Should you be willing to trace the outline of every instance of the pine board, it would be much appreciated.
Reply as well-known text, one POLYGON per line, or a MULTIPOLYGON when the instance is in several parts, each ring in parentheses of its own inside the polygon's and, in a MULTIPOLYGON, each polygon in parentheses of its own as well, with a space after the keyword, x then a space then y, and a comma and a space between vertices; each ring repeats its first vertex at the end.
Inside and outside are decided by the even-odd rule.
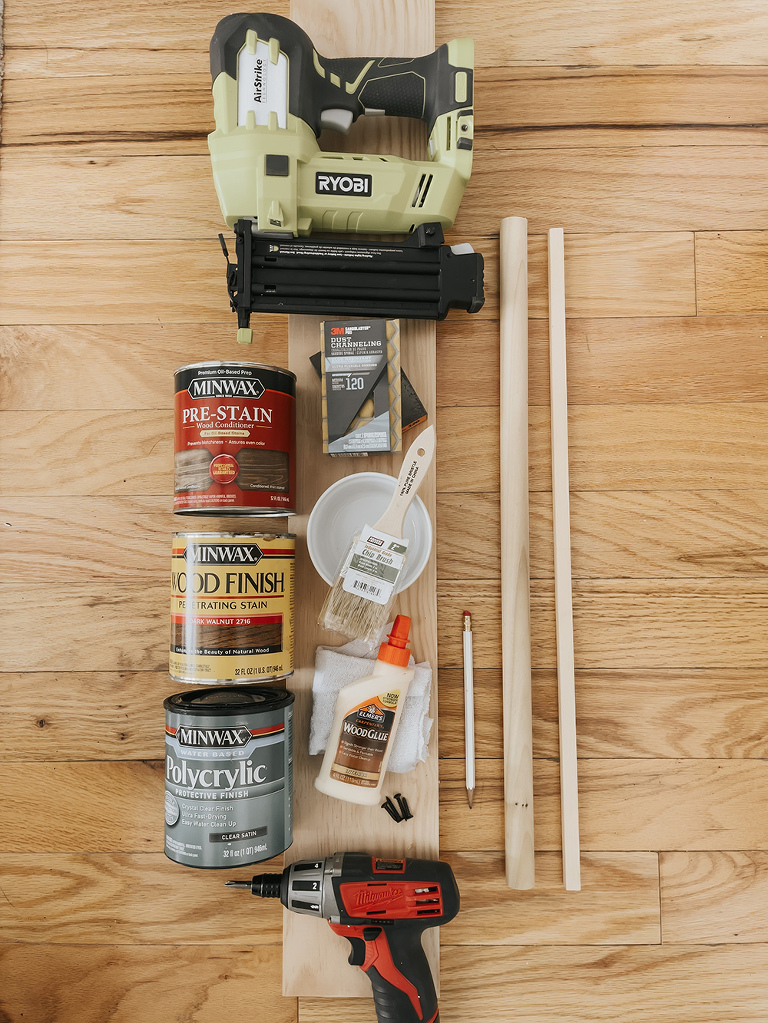
MULTIPOLYGON (((434 721, 428 759, 401 781, 389 779, 385 793, 395 784, 406 792, 414 817, 405 825, 398 825, 378 806, 364 807, 320 795, 313 786, 322 758, 306 756, 311 710, 311 690, 316 646, 339 639, 321 630, 315 622, 328 588, 310 565, 305 546, 307 515, 327 486, 355 471, 382 471, 397 476, 403 456, 332 460, 320 454, 320 388, 308 358, 319 349, 320 321, 318 317, 289 317, 288 365, 297 375, 297 484, 301 505, 291 527, 298 537, 296 592, 302 595, 296 617, 296 670, 290 684, 296 694, 294 778, 295 807, 294 842, 286 854, 287 861, 324 856, 342 850, 361 850, 385 856, 412 855, 429 858, 438 855, 437 653, 436 560, 434 549, 427 567, 417 581, 397 599, 397 610, 412 618, 411 648, 417 662, 428 661, 434 668, 430 715, 434 721)), ((291 15, 308 33, 321 53, 336 56, 375 54, 419 55, 434 49, 434 0, 414 0, 406 7, 393 0, 369 0, 350 9, 348 0, 292 0, 291 15)), ((284 912, 283 991, 287 996, 356 995, 370 998, 368 977, 348 964, 350 943, 329 931, 327 922, 284 912)), ((401 346, 406 355, 409 375, 428 412, 428 422, 435 424, 435 328, 433 323, 410 320, 401 323, 401 346)), ((408 132, 386 131, 378 141, 375 134, 367 139, 377 152, 385 142, 385 151, 414 158, 424 156, 408 132)), ((436 488, 434 467, 418 490, 434 522, 436 488)), ((435 930, 425 933, 423 941, 435 977, 439 977, 438 936, 435 930)), ((443 442, 438 422, 437 449, 443 442)))

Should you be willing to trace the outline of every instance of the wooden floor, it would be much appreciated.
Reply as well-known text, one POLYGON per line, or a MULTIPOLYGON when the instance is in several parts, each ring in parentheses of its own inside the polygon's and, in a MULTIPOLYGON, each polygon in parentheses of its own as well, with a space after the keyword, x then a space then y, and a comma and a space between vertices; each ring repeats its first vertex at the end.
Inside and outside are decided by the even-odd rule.
MULTIPOLYGON (((765 0, 612 0, 437 0, 437 38, 476 37, 476 166, 451 240, 471 240, 486 256, 487 302, 478 316, 454 315, 438 328, 438 491, 441 849, 459 876, 463 911, 442 933, 442 1013, 445 1023, 764 1023, 768 1016, 768 120, 765 0), (503 883, 499 594, 497 233, 501 216, 529 218, 531 331, 530 458, 537 888, 511 893, 503 883), (573 555, 584 891, 563 892, 560 861, 546 322, 545 230, 554 225, 566 229, 573 555), (464 796, 460 613, 466 605, 475 617, 479 790, 471 813, 464 796)), ((204 136, 213 128, 206 49, 216 21, 233 9, 222 2, 190 3, 7 0, 0 206, 4 604, 0 700, 0 1019, 14 1023, 372 1022, 372 1002, 281 998, 281 909, 224 895, 220 873, 180 871, 162 854, 162 698, 179 688, 166 675, 172 440, 171 371, 186 361, 236 356, 216 234, 221 229, 204 136)), ((287 324, 276 317, 259 358, 285 365, 287 324)))

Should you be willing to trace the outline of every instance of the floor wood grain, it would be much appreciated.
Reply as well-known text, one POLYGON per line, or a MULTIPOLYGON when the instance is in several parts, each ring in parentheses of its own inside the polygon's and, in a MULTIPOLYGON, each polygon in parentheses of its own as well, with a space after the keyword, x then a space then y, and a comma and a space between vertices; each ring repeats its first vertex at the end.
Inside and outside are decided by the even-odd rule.
MULTIPOLYGON (((611 1, 436 0, 437 41, 467 34, 476 38, 475 168, 449 241, 473 243, 485 256, 486 304, 476 317, 453 313, 437 327, 437 500, 440 840, 462 888, 463 912, 443 931, 441 1014, 446 1023, 615 1023, 766 1023, 768 979, 768 638, 768 255, 766 6, 758 0, 611 1), (529 219, 529 437, 537 888, 513 893, 503 883, 502 763, 499 602, 498 233, 501 216, 529 219), (565 228, 572 537, 583 892, 561 890, 547 330, 546 230, 565 228), (478 785, 471 813, 464 793, 461 611, 474 617, 478 785)), ((188 362, 242 357, 286 366, 286 318, 263 317, 252 351, 237 350, 217 234, 221 228, 205 140, 213 124, 207 49, 215 23, 232 7, 198 0, 181 5, 6 0, 0 200, 0 523, 4 569, 0 651, 0 795, 6 826, 0 834, 0 1018, 6 1023, 211 1023, 253 1015, 265 1023, 374 1023, 372 1001, 281 997, 281 915, 277 906, 226 893, 221 872, 184 870, 162 856, 163 699, 180 688, 167 677, 168 554, 171 532, 191 527, 171 514, 172 371, 188 362)), ((265 0, 262 8, 288 15, 289 0, 265 0)), ((324 133, 325 148, 342 145, 340 135, 324 133)))

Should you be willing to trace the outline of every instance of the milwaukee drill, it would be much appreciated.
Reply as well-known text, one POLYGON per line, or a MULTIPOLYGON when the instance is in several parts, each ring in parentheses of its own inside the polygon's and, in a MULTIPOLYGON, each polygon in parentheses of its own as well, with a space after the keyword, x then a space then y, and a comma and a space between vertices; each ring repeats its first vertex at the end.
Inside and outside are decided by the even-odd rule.
POLYGON ((228 887, 246 889, 264 898, 279 898, 285 907, 293 911, 327 919, 333 931, 351 941, 350 964, 360 966, 371 981, 378 1023, 438 1023, 439 1012, 435 987, 421 941, 423 930, 449 922, 459 912, 459 893, 451 867, 442 861, 414 859, 384 859, 362 853, 337 853, 324 859, 296 861, 279 874, 259 874, 250 881, 226 881, 228 887))

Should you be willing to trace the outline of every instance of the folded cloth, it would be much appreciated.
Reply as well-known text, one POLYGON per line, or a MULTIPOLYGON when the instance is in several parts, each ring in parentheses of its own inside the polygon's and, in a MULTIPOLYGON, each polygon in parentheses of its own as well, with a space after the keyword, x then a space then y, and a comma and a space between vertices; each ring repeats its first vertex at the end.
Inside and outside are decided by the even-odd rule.
MULTIPOLYGON (((313 682, 313 706, 310 729, 309 754, 314 755, 325 751, 333 720, 337 694, 345 686, 372 673, 375 660, 368 645, 357 639, 339 647, 318 647, 316 652, 315 671, 313 682)), ((418 763, 427 759, 432 720, 428 715, 431 691, 432 669, 428 662, 415 665, 415 673, 407 694, 388 764, 388 770, 395 773, 405 773, 414 769, 418 763)), ((409 664, 414 668, 414 660, 411 656, 409 664)))

